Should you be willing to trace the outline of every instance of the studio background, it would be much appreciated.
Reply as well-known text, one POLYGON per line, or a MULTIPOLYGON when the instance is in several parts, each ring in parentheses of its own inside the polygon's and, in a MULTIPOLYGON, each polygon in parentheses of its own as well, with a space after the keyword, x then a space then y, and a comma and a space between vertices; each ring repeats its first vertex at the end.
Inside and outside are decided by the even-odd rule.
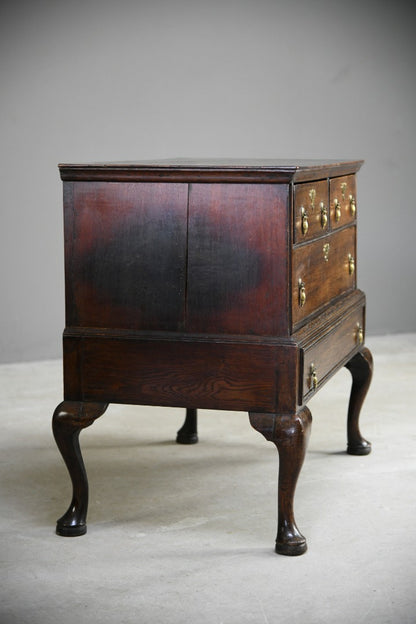
POLYGON ((135 0, 11 1, 5 0, 0 9, 1 118, 0 363, 61 357, 61 336, 64 325, 64 294, 62 192, 56 163, 176 157, 254 157, 366 159, 358 177, 358 285, 367 295, 367 332, 373 334, 416 332, 414 246, 415 216, 414 212, 416 145, 415 118, 415 64, 414 9, 409 1, 261 0, 213 0, 209 2, 178 0, 135 0))

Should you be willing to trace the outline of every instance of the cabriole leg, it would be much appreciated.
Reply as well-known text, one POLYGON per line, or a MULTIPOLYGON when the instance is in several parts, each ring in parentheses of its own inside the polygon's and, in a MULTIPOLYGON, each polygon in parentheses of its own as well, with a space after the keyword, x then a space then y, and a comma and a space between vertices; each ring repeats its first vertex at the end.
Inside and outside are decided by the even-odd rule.
POLYGON ((176 442, 182 444, 194 444, 198 442, 197 425, 197 409, 192 409, 188 408, 186 411, 186 417, 183 425, 177 433, 176 442))
POLYGON ((86 520, 88 505, 88 481, 79 443, 79 434, 82 429, 89 426, 106 411, 107 404, 103 403, 64 401, 55 410, 52 423, 54 437, 68 470, 73 485, 73 496, 69 507, 65 514, 57 521, 56 534, 63 536, 77 536, 85 534, 87 529, 86 520))
POLYGON ((371 353, 368 348, 365 347, 350 360, 346 365, 352 376, 352 385, 348 411, 347 430, 347 440, 348 438, 347 453, 354 455, 368 455, 371 451, 371 443, 364 439, 361 435, 359 427, 359 418, 362 405, 365 398, 371 382, 373 370, 373 361, 371 353))
POLYGON ((276 445, 279 455, 278 504, 278 525, 275 552, 280 554, 294 556, 303 554, 307 549, 306 540, 297 528, 294 516, 293 506, 296 484, 304 459, 310 432, 312 417, 308 408, 304 405, 297 413, 288 415, 252 413, 249 414, 251 425, 267 439, 276 445))

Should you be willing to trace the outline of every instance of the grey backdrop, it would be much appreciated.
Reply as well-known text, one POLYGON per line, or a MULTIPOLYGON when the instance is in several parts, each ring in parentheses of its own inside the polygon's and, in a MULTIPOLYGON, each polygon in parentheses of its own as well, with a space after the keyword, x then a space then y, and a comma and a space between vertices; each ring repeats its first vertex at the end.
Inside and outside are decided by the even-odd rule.
POLYGON ((416 331, 414 254, 416 175, 414 2, 311 0, 211 0, 204 2, 180 0, 112 0, 32 1, 3 0, 0 11, 1 115, 1 207, 0 276, 1 281, 0 362, 60 357, 64 316, 62 202, 57 163, 190 156, 365 158, 366 162, 358 177, 359 251, 358 280, 368 297, 368 332, 375 333, 416 331))

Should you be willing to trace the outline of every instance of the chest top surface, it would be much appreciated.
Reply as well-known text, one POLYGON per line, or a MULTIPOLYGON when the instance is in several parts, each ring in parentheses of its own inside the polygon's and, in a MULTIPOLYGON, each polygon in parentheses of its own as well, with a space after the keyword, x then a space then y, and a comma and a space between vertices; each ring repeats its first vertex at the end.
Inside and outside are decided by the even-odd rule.
POLYGON ((221 159, 175 158, 171 159, 77 164, 63 163, 59 165, 61 180, 68 181, 140 181, 146 182, 157 181, 188 182, 244 182, 283 183, 322 179, 356 173, 362 165, 363 160, 280 159, 247 159, 225 158, 221 159))

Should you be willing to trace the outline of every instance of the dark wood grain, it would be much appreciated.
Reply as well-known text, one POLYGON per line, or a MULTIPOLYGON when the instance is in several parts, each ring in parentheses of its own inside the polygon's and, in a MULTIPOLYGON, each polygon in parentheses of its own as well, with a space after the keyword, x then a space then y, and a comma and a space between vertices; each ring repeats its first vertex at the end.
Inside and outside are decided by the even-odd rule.
POLYGON ((66 209, 67 247, 66 251, 68 292, 67 303, 67 326, 178 330, 183 328, 185 304, 187 213, 187 185, 159 184, 78 183, 68 199, 66 209))
POLYGON ((186 328, 188 332, 270 335, 288 334, 287 310, 288 254, 289 240, 287 219, 288 185, 200 185, 193 184, 190 190, 189 210, 188 277, 186 328))
POLYGON ((356 282, 356 268, 351 275, 349 268, 349 253, 356 261, 356 232, 355 227, 350 227, 316 241, 295 248, 293 252, 292 277, 292 319, 294 327, 338 296, 355 288, 356 282), (299 302, 299 279, 305 284, 306 294, 306 302, 302 308, 299 302), (325 260, 324 245, 329 245, 328 260, 325 260))
MULTIPOLYGON (((79 394, 67 398, 72 400, 103 401, 105 396, 108 402, 195 408, 265 411, 296 409, 299 359, 298 350, 295 345, 286 345, 221 342, 220 339, 209 341, 170 339, 163 340, 140 338, 94 337, 86 335, 78 340, 72 336, 69 341, 78 343, 78 360, 81 366, 79 394)), ((68 365, 65 369, 65 386, 76 388, 71 376, 78 377, 79 370, 68 365)))

